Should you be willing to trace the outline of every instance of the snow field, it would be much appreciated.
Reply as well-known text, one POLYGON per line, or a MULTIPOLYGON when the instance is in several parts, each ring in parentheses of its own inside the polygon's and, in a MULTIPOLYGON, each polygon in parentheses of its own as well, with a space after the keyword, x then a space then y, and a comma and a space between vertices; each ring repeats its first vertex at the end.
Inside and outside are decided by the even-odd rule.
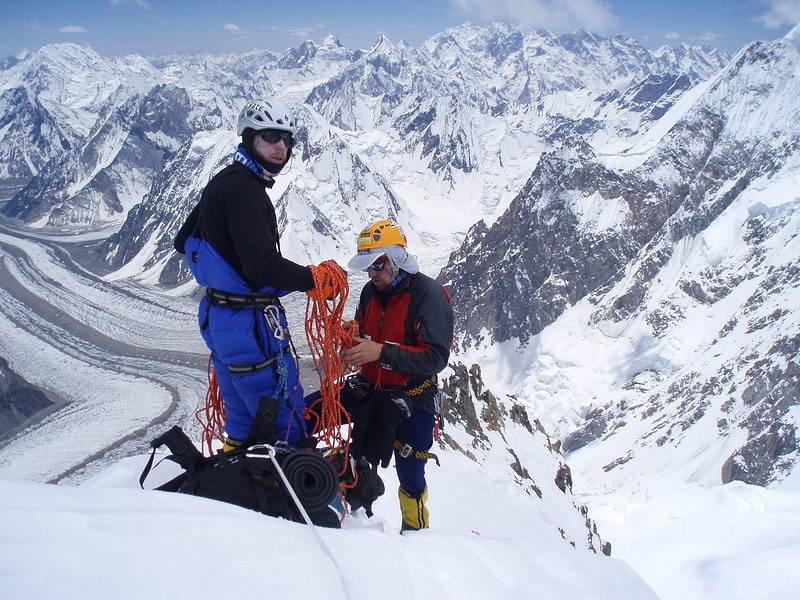
MULTIPOLYGON (((145 461, 145 456, 129 458, 113 467, 115 472, 79 488, 0 481, 0 554, 11 559, 0 562, 0 572, 9 594, 31 598, 214 598, 224 595, 248 596, 258 592, 288 598, 345 598, 336 571, 306 527, 214 501, 168 493, 99 487, 123 480, 129 488, 145 461)), ((655 600, 653 592, 622 562, 571 547, 553 535, 536 536, 547 528, 532 526, 540 517, 506 502, 510 489, 486 479, 474 468, 438 477, 431 466, 431 505, 433 529, 406 536, 398 536, 399 516, 389 516, 383 531, 367 526, 361 517, 348 517, 343 530, 317 530, 338 561, 353 598, 451 598, 455 599, 512 598, 551 598, 655 600)), ((393 478, 387 478, 387 494, 376 507, 371 523, 379 526, 384 515, 398 511, 393 478)), ((451 457, 441 473, 452 467, 451 457)))
POLYGON ((764 600, 791 596, 800 586, 800 572, 797 568, 800 557, 800 498, 795 491, 780 491, 734 482, 723 486, 705 487, 696 483, 681 484, 651 474, 609 493, 586 489, 580 482, 578 495, 591 506, 599 527, 612 541, 616 555, 633 567, 653 588, 663 600, 722 598, 733 600, 764 600))

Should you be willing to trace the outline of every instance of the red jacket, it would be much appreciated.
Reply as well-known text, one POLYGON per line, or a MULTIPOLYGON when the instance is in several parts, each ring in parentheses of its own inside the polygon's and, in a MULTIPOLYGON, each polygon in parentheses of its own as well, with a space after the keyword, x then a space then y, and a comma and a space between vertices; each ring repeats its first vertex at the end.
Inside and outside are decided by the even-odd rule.
POLYGON ((376 342, 384 344, 379 361, 362 365, 360 375, 378 388, 401 388, 410 387, 438 373, 446 367, 453 338, 453 314, 448 293, 438 282, 421 273, 409 275, 407 280, 399 289, 392 292, 378 292, 370 281, 362 291, 356 315, 361 334, 376 342))

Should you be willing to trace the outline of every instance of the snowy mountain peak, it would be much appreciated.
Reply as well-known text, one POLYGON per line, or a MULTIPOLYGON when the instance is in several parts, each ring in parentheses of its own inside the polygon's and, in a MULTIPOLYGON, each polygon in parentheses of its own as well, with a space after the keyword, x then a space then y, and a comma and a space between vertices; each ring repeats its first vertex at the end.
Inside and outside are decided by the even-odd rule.
POLYGON ((705 78, 720 70, 730 61, 731 57, 728 53, 706 45, 700 46, 694 46, 683 43, 674 46, 664 45, 652 52, 654 58, 665 66, 672 65, 685 72, 693 71, 705 78))
POLYGON ((102 60, 99 54, 91 47, 79 45, 71 42, 66 42, 62 43, 50 44, 42 47, 30 56, 36 56, 52 58, 66 57, 72 61, 76 61, 82 59, 86 59, 94 61, 98 61, 102 60))
POLYGON ((381 34, 370 47, 369 52, 373 54, 389 54, 395 52, 397 48, 384 34, 381 34))
POLYGON ((796 44, 800 45, 800 22, 784 37, 789 41, 793 42, 796 44))
POLYGON ((7 57, 0 59, 0 70, 5 70, 10 68, 29 57, 31 53, 28 49, 23 49, 15 54, 7 56, 7 57))
POLYGON ((318 49, 315 43, 310 40, 306 40, 298 46, 286 50, 277 63, 278 67, 284 69, 292 69, 302 67, 314 58, 318 49))
POLYGON ((328 49, 329 48, 343 48, 342 44, 338 38, 332 34, 330 34, 324 38, 320 45, 320 49, 324 48, 328 49))

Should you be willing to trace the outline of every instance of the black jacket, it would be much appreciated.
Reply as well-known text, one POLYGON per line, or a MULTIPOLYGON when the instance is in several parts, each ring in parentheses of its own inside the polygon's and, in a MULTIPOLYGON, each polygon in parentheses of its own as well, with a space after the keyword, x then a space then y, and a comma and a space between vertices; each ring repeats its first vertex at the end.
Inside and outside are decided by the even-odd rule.
POLYGON ((309 269, 283 257, 280 252, 279 235, 275 210, 266 192, 264 182, 240 163, 233 163, 214 176, 204 190, 200 200, 179 231, 174 242, 175 249, 183 255, 186 240, 193 235, 207 241, 249 285, 254 291, 266 285, 289 291, 307 291, 313 287, 313 280, 309 269))

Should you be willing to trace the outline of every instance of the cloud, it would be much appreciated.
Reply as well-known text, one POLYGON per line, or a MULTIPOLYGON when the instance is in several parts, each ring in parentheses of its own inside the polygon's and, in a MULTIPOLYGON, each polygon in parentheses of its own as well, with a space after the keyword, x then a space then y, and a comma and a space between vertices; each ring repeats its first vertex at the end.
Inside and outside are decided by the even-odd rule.
POLYGON ((225 31, 234 32, 238 32, 240 31, 240 27, 238 25, 231 23, 226 23, 223 27, 225 31))
POLYGON ((320 24, 315 24, 311 26, 301 27, 296 27, 287 29, 287 32, 292 36, 298 39, 303 40, 307 39, 315 32, 321 29, 324 29, 324 25, 320 24))
POLYGON ((109 0, 109 3, 113 5, 126 5, 124 4, 134 5, 146 10, 149 10, 151 7, 150 3, 144 0, 109 0))
POLYGON ((289 34, 296 38, 301 39, 305 39, 309 37, 316 29, 309 27, 297 27, 288 29, 289 34))
POLYGON ((762 23, 767 27, 772 28, 778 28, 787 25, 796 25, 800 20, 800 0, 763 0, 762 4, 766 4, 767 12, 755 18, 762 23))
POLYGON ((678 32, 673 32, 675 31, 671 32, 668 32, 664 35, 665 39, 669 39, 671 40, 675 39, 679 39, 683 36, 678 32))
POLYGON ((468 16, 475 17, 485 21, 506 20, 525 27, 542 27, 556 31, 566 31, 581 27, 595 32, 607 32, 616 25, 616 18, 609 4, 603 0, 496 0, 492 3, 485 0, 451 0, 452 4, 468 16))
POLYGON ((708 42, 713 42, 718 41, 724 37, 722 34, 715 32, 711 32, 707 31, 697 36, 697 40, 708 42))
POLYGON ((57 28, 57 32, 67 34, 84 33, 88 30, 84 26, 74 25, 68 25, 57 28))

